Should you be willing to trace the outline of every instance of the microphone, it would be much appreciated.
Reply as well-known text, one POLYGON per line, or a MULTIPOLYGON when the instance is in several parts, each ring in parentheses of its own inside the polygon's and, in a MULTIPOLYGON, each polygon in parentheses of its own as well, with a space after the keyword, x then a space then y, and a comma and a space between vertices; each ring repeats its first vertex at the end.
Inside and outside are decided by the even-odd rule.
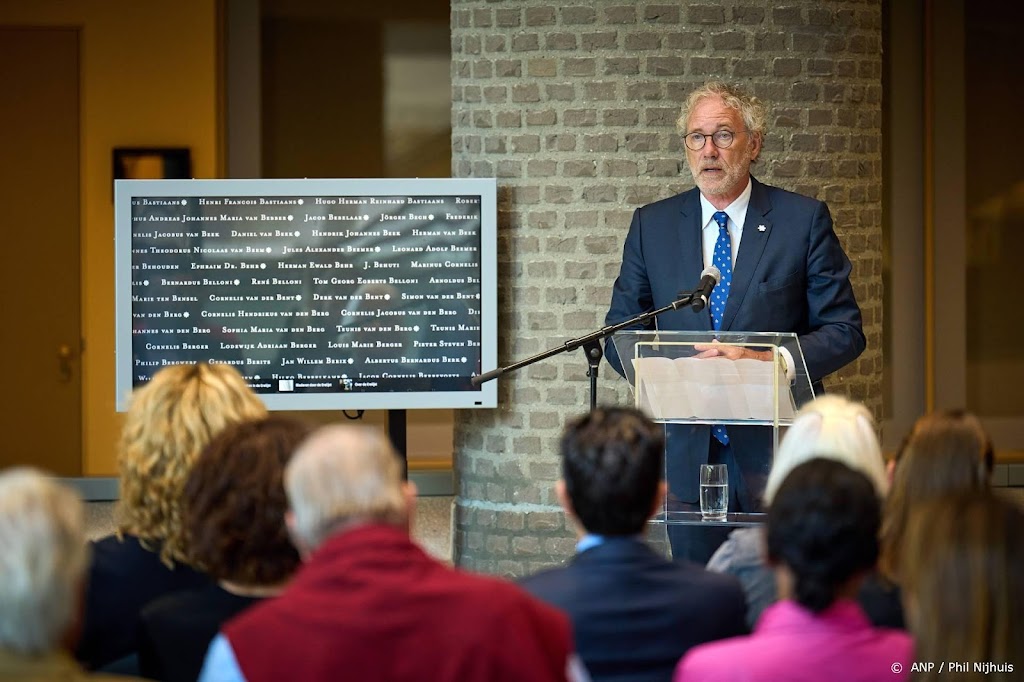
POLYGON ((719 282, 721 278, 721 274, 718 268, 714 266, 709 266, 702 271, 700 284, 695 292, 694 291, 691 307, 694 312, 699 312, 707 306, 712 291, 719 282))

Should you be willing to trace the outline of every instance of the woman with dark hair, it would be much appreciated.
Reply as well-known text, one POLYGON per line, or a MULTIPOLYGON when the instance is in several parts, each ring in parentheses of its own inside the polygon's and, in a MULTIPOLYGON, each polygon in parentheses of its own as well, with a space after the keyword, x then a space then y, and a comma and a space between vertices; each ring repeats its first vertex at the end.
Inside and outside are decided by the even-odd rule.
POLYGON ((210 442, 194 465, 183 489, 183 525, 190 561, 207 572, 218 583, 199 589, 176 593, 152 603, 142 612, 140 640, 140 672, 147 677, 168 682, 193 681, 198 677, 208 645, 224 622, 260 600, 278 593, 300 564, 300 557, 290 541, 284 519, 287 506, 282 473, 293 452, 310 431, 303 423, 281 417, 271 417, 234 426, 210 442))
POLYGON ((695 647, 680 662, 674 678, 675 682, 774 682, 781 679, 791 682, 873 682, 880 679, 907 680, 914 647, 908 634, 900 631, 873 627, 855 599, 863 577, 875 567, 879 552, 880 503, 874 487, 866 476, 837 461, 817 458, 795 467, 777 489, 767 515, 767 546, 769 562, 774 568, 779 601, 766 609, 750 636, 727 639, 695 647))
POLYGON ((986 491, 975 491, 970 493, 937 498, 915 507, 910 516, 901 571, 904 582, 904 598, 908 620, 915 635, 918 661, 947 661, 946 669, 932 668, 915 677, 915 681, 927 682, 952 678, 963 681, 1000 681, 1019 680, 1024 662, 1024 554, 1024 512, 1017 506, 986 491), (964 666, 954 670, 949 662, 964 666), (986 667, 978 670, 976 663, 986 667))

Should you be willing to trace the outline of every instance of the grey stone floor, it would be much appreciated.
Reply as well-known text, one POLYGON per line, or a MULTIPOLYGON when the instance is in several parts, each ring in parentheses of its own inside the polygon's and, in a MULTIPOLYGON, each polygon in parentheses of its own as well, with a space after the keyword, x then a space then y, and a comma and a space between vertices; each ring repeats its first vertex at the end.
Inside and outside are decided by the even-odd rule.
MULTIPOLYGON (((412 535, 418 543, 433 556, 448 563, 452 563, 452 514, 454 497, 449 496, 418 497, 412 535)), ((93 539, 110 534, 114 530, 113 510, 114 502, 88 502, 86 506, 86 521, 88 538, 93 539)))

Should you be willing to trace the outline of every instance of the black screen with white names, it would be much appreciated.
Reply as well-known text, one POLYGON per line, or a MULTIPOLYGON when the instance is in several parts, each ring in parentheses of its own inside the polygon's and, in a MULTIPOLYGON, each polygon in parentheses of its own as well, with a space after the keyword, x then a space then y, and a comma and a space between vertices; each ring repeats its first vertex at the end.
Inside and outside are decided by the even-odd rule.
POLYGON ((132 384, 147 382, 162 366, 195 362, 227 363, 236 367, 258 393, 474 391, 469 378, 481 372, 481 203, 479 195, 454 196, 230 196, 132 197, 131 262, 132 384))

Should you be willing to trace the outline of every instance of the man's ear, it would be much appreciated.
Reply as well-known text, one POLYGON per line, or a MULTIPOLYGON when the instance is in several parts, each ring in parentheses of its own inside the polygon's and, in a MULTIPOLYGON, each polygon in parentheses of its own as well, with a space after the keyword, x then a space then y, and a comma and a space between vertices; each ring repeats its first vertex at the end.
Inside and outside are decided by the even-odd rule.
POLYGON ((296 521, 294 512, 290 509, 287 509, 284 516, 287 531, 291 542, 298 552, 304 562, 311 553, 310 549, 302 539, 296 534, 296 521))
POLYGON ((565 483, 564 479, 559 479, 555 484, 555 490, 557 499, 575 530, 578 538, 582 538, 587 532, 582 523, 577 516, 570 496, 567 491, 567 487, 565 483))
POLYGON ((405 481, 402 485, 402 493, 404 498, 405 508, 405 512, 407 529, 411 532, 414 516, 415 515, 418 490, 414 482, 410 481, 405 481))
POLYGON ((559 503, 563 509, 570 517, 575 518, 575 514, 571 499, 568 493, 564 479, 559 479, 555 484, 555 492, 559 503))
POLYGON ((762 149, 763 140, 761 135, 757 133, 750 133, 750 144, 751 158, 752 162, 757 161, 762 149))

